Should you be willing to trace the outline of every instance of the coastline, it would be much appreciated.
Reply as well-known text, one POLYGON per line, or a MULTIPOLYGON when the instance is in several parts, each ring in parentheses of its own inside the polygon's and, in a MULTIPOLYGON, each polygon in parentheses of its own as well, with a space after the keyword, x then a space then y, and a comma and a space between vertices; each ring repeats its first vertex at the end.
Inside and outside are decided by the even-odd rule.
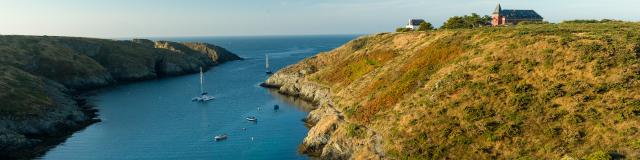
POLYGON ((179 76, 199 72, 199 67, 205 67, 207 71, 212 67, 230 61, 243 59, 221 47, 205 43, 154 41, 139 39, 128 41, 117 41, 87 38, 20 36, 0 36, 5 47, 14 50, 8 54, 13 57, 0 61, 0 83, 2 88, 11 91, 1 96, 0 100, 11 102, 1 105, 2 114, 0 118, 0 159, 31 159, 40 156, 53 147, 61 143, 74 133, 100 121, 97 117, 98 111, 86 95, 97 89, 148 80, 179 76), (38 48, 47 45, 54 46, 51 48, 38 50, 34 56, 28 48, 38 48), (40 43, 20 43, 25 39, 40 43), (64 49, 69 52, 59 52, 64 49))
MULTIPOLYGON (((62 143, 76 132, 84 130, 88 126, 98 123, 102 121, 99 117, 99 111, 90 99, 93 95, 93 92, 99 89, 115 87, 122 85, 151 80, 173 77, 183 76, 197 73, 199 72, 183 72, 183 73, 161 76, 154 78, 149 78, 133 79, 125 81, 120 81, 103 86, 97 87, 84 88, 81 90, 72 91, 69 95, 71 99, 75 102, 76 106, 83 114, 86 118, 79 121, 74 121, 76 124, 70 125, 63 123, 56 125, 57 129, 55 132, 51 133, 31 134, 25 136, 31 139, 37 139, 41 141, 31 146, 15 151, 8 155, 0 156, 3 159, 7 158, 10 159, 33 159, 42 156, 51 149, 62 143)), ((204 68, 205 71, 210 70, 211 68, 225 63, 224 61, 204 68)))
POLYGON ((380 140, 380 136, 371 130, 366 129, 371 136, 371 141, 375 141, 376 146, 370 147, 365 147, 368 151, 356 151, 359 144, 351 144, 339 139, 333 138, 334 134, 342 134, 341 127, 347 124, 341 111, 334 107, 335 105, 331 99, 331 95, 330 88, 319 85, 315 83, 303 80, 304 74, 310 74, 313 72, 306 72, 298 74, 289 74, 284 72, 278 71, 270 77, 264 82, 259 85, 262 87, 277 90, 280 94, 304 100, 313 104, 314 108, 303 120, 310 130, 299 147, 299 152, 316 158, 325 159, 351 159, 354 152, 359 152, 372 153, 364 158, 383 159, 385 154, 379 150, 380 140))

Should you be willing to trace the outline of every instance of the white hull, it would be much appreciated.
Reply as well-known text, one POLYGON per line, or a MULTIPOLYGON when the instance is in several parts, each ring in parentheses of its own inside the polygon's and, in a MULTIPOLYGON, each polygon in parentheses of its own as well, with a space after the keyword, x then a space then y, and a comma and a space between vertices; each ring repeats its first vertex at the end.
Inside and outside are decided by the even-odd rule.
POLYGON ((192 98, 192 101, 199 102, 206 102, 212 100, 216 99, 214 98, 216 97, 206 95, 202 95, 202 96, 192 98))

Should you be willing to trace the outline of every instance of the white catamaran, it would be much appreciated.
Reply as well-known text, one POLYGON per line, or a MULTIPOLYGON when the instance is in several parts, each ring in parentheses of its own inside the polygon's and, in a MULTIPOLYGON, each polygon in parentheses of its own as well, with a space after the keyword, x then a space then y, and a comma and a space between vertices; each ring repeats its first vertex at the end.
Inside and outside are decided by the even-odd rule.
POLYGON ((192 101, 197 102, 206 102, 215 99, 215 97, 211 96, 209 96, 207 92, 204 91, 204 87, 203 86, 204 81, 203 70, 201 66, 200 68, 200 88, 201 92, 200 96, 199 96, 192 98, 192 101))
POLYGON ((269 63, 269 59, 268 54, 265 54, 265 64, 266 74, 272 74, 272 71, 270 70, 269 63))

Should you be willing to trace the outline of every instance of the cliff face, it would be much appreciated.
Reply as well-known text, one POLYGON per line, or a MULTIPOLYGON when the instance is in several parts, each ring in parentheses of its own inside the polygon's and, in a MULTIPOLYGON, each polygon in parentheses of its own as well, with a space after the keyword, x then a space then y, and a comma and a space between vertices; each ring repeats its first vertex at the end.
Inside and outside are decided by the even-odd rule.
POLYGON ((198 72, 200 67, 204 68, 228 61, 237 60, 241 58, 223 48, 208 44, 196 43, 155 42, 148 40, 138 39, 131 41, 121 41, 85 38, 20 36, 0 36, 0 103, 0 150, 0 158, 29 157, 36 153, 46 150, 47 146, 39 146, 49 139, 64 136, 80 128, 96 121, 91 119, 95 115, 95 110, 90 108, 85 100, 71 96, 79 90, 83 90, 95 88, 127 81, 136 81, 161 77, 198 72), (162 46, 156 45, 160 43, 167 43, 162 46))
POLYGON ((301 147, 302 152, 326 158, 399 159, 480 159, 509 158, 558 159, 564 157, 588 158, 594 156, 640 158, 640 54, 640 24, 613 22, 592 24, 574 24, 570 23, 462 30, 442 30, 430 32, 398 33, 383 34, 361 37, 327 53, 322 53, 280 70, 265 82, 265 86, 279 88, 279 92, 300 97, 318 103, 318 109, 311 112, 307 118, 308 122, 314 125, 310 130, 301 147))

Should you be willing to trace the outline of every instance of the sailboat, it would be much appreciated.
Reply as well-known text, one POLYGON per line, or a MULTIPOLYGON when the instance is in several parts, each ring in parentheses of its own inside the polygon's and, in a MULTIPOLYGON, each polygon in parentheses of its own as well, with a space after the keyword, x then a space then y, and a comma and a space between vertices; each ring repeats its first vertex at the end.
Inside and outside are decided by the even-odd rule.
POLYGON ((192 98, 192 101, 197 102, 206 102, 215 99, 215 97, 211 96, 209 96, 207 92, 204 91, 203 82, 204 84, 204 76, 202 67, 200 67, 200 88, 201 92, 200 96, 199 96, 192 98))
POLYGON ((272 71, 270 70, 269 63, 269 59, 268 54, 265 54, 265 64, 266 74, 272 74, 272 71))

